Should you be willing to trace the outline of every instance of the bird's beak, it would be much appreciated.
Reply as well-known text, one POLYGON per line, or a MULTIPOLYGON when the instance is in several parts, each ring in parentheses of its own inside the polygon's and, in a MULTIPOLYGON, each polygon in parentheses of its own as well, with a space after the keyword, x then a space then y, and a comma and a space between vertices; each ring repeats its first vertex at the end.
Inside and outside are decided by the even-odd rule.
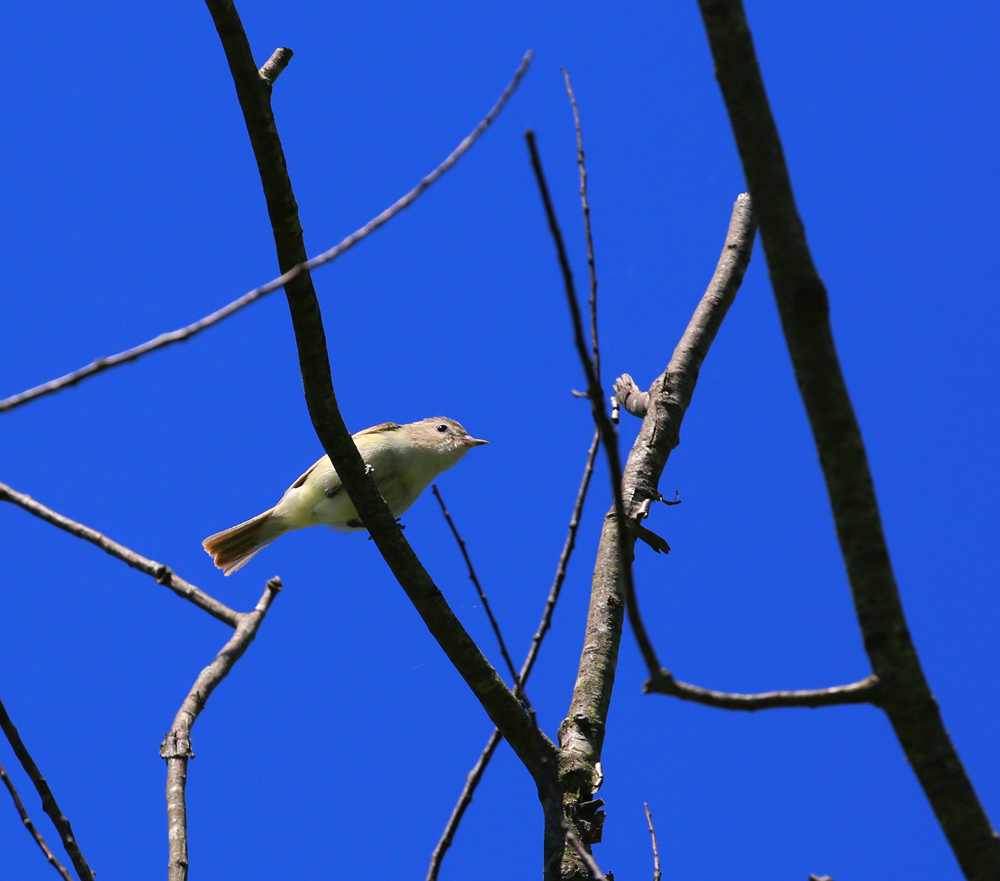
POLYGON ((466 446, 473 447, 483 445, 487 445, 489 442, 485 440, 468 437, 463 439, 466 446))

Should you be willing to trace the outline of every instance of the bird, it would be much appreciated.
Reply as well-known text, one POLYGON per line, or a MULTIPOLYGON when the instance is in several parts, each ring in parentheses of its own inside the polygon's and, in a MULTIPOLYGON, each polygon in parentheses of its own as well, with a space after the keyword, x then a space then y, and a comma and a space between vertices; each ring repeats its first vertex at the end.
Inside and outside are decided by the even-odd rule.
MULTIPOLYGON (((393 516, 399 518, 416 500, 435 477, 457 464, 472 447, 486 445, 488 441, 471 437, 457 421, 444 417, 433 417, 406 424, 389 422, 367 428, 353 435, 353 439, 393 516)), ((238 570, 263 548, 287 532, 312 526, 325 525, 339 532, 357 532, 365 528, 328 456, 323 456, 289 487, 276 505, 251 519, 204 539, 202 546, 227 577, 238 570)))

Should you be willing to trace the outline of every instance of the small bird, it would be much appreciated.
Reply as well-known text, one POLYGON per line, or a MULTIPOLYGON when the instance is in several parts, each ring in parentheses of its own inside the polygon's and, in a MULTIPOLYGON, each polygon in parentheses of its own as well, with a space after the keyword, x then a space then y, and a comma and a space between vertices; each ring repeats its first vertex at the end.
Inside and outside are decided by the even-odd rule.
MULTIPOLYGON (((454 466, 472 448, 489 442, 471 437, 458 422, 444 417, 434 417, 407 424, 386 423, 365 429, 353 435, 356 445, 394 517, 400 517, 416 500, 436 476, 454 466)), ((261 549, 288 531, 324 524, 339 532, 363 531, 364 527, 328 456, 323 456, 288 488, 277 505, 250 520, 208 537, 201 544, 227 576, 243 566, 261 549)))

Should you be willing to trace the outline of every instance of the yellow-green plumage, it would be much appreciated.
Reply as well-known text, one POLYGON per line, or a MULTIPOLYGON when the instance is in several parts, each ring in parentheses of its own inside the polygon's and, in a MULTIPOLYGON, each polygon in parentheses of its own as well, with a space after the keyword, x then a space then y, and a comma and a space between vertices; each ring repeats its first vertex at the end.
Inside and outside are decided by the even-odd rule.
MULTIPOLYGON (((442 416, 407 424, 386 423, 363 430, 352 436, 364 461, 373 471, 374 480, 394 516, 399 517, 411 506, 435 477, 458 462, 470 448, 488 442, 470 437, 459 423, 442 416)), ((328 457, 324 456, 293 483, 274 507, 252 519, 204 539, 203 546, 226 576, 240 568, 263 547, 289 531, 323 524, 341 532, 359 531, 364 528, 328 457)))

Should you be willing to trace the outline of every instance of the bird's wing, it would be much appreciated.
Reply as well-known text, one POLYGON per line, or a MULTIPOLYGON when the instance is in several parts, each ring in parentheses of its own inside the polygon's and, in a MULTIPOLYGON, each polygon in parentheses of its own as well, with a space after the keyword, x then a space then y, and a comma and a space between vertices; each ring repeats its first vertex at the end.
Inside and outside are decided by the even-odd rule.
POLYGON ((299 488, 304 485, 309 476, 321 463, 323 460, 322 458, 316 462, 293 483, 285 492, 282 497, 283 500, 292 490, 299 488))
POLYGON ((352 436, 356 438, 361 436, 381 432, 398 430, 403 427, 399 424, 391 422, 385 423, 370 427, 358 432, 352 436))

